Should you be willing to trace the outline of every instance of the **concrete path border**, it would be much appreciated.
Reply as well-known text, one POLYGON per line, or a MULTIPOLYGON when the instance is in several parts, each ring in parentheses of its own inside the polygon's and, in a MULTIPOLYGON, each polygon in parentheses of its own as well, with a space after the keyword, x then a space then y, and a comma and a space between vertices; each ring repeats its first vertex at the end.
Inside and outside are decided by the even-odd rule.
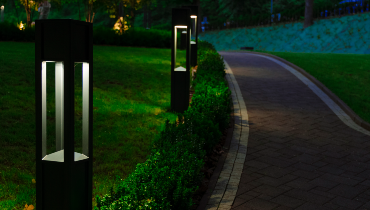
POLYGON ((206 210, 229 210, 234 202, 240 180, 247 151, 248 138, 249 134, 248 116, 246 106, 239 87, 231 70, 225 60, 226 76, 231 92, 234 114, 234 129, 228 153, 221 172, 219 176, 215 187, 207 203, 206 210))

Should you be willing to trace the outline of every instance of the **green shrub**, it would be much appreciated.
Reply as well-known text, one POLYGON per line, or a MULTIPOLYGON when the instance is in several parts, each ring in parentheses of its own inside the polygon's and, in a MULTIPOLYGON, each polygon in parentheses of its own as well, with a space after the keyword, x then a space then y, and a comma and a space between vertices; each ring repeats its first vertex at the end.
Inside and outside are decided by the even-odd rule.
MULTIPOLYGON (((116 31, 112 29, 104 27, 95 27, 94 29, 93 38, 94 44, 109 45, 127 46, 142 47, 165 48, 171 48, 171 43, 172 37, 171 31, 167 31, 154 29, 146 29, 138 27, 134 29, 130 29, 121 35, 116 31)), ((180 35, 178 32, 178 41, 180 44, 180 35)))
MULTIPOLYGON (((141 47, 164 48, 171 48, 172 35, 170 31, 154 29, 146 29, 138 27, 128 30, 121 35, 112 29, 101 26, 93 27, 93 44, 100 45, 111 45, 124 46, 141 47)), ((0 41, 16 41, 35 42, 35 27, 26 28, 20 31, 16 24, 12 24, 8 22, 0 23, 0 41)), ((179 32, 178 35, 178 43, 181 43, 181 37, 179 32)))
POLYGON ((98 207, 102 210, 151 209, 165 209, 188 210, 193 205, 192 201, 192 197, 203 177, 200 170, 204 165, 204 158, 206 153, 210 153, 212 149, 218 142, 221 135, 220 130, 227 128, 230 115, 230 92, 224 78, 225 74, 223 61, 210 43, 199 41, 198 56, 203 56, 199 61, 195 92, 189 109, 182 114, 178 114, 178 121, 171 123, 167 119, 163 131, 155 138, 150 147, 151 152, 146 161, 141 164, 137 164, 135 171, 128 176, 125 180, 117 180, 118 184, 115 191, 111 188, 111 195, 105 195, 102 199, 97 195, 98 207))
POLYGON ((151 27, 151 29, 163 30, 167 31, 171 31, 172 27, 173 26, 169 23, 165 23, 165 24, 156 25, 151 27))
POLYGON ((5 21, 6 22, 0 22, 0 40, 3 41, 15 41, 30 42, 34 42, 35 40, 35 28, 33 27, 27 28, 27 26, 24 30, 20 30, 17 26, 16 24, 13 24, 9 22, 5 21))

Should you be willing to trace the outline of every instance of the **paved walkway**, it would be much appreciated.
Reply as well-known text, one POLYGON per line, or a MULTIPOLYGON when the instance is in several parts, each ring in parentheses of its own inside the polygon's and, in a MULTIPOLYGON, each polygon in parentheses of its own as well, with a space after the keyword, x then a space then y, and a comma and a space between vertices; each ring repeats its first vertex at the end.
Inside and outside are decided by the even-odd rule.
POLYGON ((232 94, 234 106, 235 123, 234 132, 226 159, 211 196, 206 202, 209 210, 289 209, 370 209, 370 132, 354 123, 335 102, 300 73, 281 62, 269 57, 249 53, 219 52, 224 58, 227 69, 227 76, 232 94))

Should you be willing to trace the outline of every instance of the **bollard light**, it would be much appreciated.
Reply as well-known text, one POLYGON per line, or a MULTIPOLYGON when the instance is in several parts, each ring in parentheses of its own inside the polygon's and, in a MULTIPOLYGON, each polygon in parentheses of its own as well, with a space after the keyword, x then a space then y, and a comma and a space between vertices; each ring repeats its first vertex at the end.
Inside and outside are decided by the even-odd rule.
POLYGON ((190 9, 186 8, 172 8, 172 25, 171 60, 171 109, 176 112, 182 113, 188 109, 189 105, 189 99, 190 77, 190 52, 191 48, 190 43, 191 38, 190 36, 191 32, 190 9), (181 67, 183 66, 176 67, 177 36, 177 29, 186 29, 187 33, 186 42, 186 67, 181 67))
POLYGON ((198 6, 195 6, 191 5, 189 6, 184 6, 181 8, 187 8, 191 9, 191 14, 190 16, 192 23, 191 27, 192 25, 191 31, 193 32, 192 35, 195 39, 195 41, 191 41, 191 56, 190 61, 191 61, 190 65, 194 68, 197 64, 197 52, 198 34, 198 27, 197 29, 198 23, 198 17, 197 19, 198 13, 198 6))
POLYGON ((3 22, 3 18, 4 14, 3 15, 4 11, 4 6, 3 4, 0 8, 1 12, 1 19, 0 17, 1 21, 2 22, 3 22))
POLYGON ((37 209, 42 210, 92 210, 92 166, 93 161, 92 122, 93 88, 92 90, 93 63, 92 23, 68 19, 55 19, 53 20, 36 20, 35 27, 36 36, 35 45, 35 52, 36 128, 36 193, 37 209), (48 62, 55 62, 55 123, 56 127, 55 132, 56 152, 47 155, 47 121, 48 110, 46 104, 46 91, 47 83, 46 76, 51 70, 46 68, 48 62), (74 152, 75 114, 75 72, 74 63, 82 63, 82 154, 74 152))

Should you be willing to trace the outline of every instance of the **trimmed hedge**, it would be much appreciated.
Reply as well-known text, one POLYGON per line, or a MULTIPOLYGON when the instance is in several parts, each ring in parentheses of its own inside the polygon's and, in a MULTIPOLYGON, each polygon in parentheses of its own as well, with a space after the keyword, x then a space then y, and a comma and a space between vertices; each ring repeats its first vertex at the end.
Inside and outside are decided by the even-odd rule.
MULTIPOLYGON (((143 28, 137 27, 133 30, 128 30, 121 35, 112 29, 100 26, 93 28, 93 45, 111 45, 124 46, 141 47, 164 48, 171 48, 171 31, 154 29, 150 29, 148 30, 143 28)), ((24 30, 20 30, 16 25, 8 22, 2 22, 0 25, 0 41, 16 41, 35 42, 35 27, 25 28, 24 30)), ((181 43, 181 37, 179 32, 177 38, 179 43, 181 43)))
POLYGON ((135 171, 122 181, 118 175, 117 178, 118 185, 114 192, 112 186, 109 194, 105 195, 101 199, 98 195, 96 198, 99 210, 158 209, 188 210, 193 205, 192 197, 203 177, 200 170, 204 165, 204 158, 206 153, 210 153, 212 149, 218 142, 221 136, 220 130, 225 129, 228 124, 231 110, 230 103, 230 92, 224 77, 225 76, 223 60, 211 44, 207 42, 199 41, 198 50, 199 63, 198 68, 198 74, 194 84, 195 88, 195 93, 192 99, 191 105, 185 113, 179 114, 177 122, 171 123, 167 120, 164 129, 153 142, 150 147, 151 154, 147 158, 145 162, 137 165, 135 171))

